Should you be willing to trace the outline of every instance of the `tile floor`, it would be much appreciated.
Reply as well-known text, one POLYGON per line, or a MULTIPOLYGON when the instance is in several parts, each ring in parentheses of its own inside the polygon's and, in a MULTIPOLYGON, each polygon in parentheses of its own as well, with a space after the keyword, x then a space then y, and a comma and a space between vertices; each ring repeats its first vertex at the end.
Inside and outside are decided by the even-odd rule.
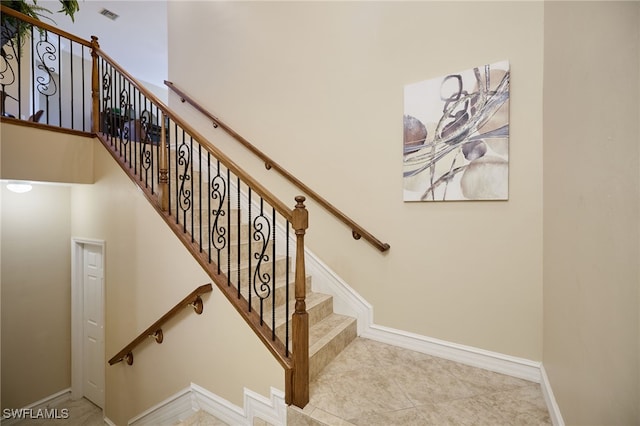
MULTIPOLYGON (((288 409, 288 426, 322 425, 333 426, 380 426, 475 425, 499 426, 552 425, 539 384, 476 368, 362 338, 356 338, 336 359, 323 370, 311 386, 309 404, 302 410, 288 409)), ((69 420, 25 420, 16 425, 61 424, 68 426, 103 426, 102 411, 86 399, 61 403, 59 408, 69 408, 69 420)), ((225 425, 216 419, 206 415, 189 419, 189 425, 225 425)), ((269 424, 257 419, 253 426, 269 424)))
POLYGON ((310 402, 303 411, 318 422, 313 422, 289 410, 288 422, 292 425, 361 425, 366 426, 389 425, 550 425, 551 421, 539 384, 476 368, 358 337, 330 364, 322 371, 310 388, 310 402))

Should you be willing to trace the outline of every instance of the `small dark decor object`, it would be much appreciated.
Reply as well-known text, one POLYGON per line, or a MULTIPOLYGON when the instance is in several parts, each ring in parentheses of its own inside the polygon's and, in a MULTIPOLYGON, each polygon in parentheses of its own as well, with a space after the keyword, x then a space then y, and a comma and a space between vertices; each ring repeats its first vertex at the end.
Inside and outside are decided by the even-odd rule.
MULTIPOLYGON (((17 44, 17 40, 24 41, 30 36, 31 25, 4 13, 1 18, 1 28, 0 33, 1 43, 0 47, 4 47, 6 43, 12 40, 17 44)), ((2 0, 1 4, 37 20, 47 19, 54 23, 56 22, 47 15, 55 13, 44 7, 37 4, 37 0, 2 0)), ((74 15, 79 9, 79 4, 77 0, 60 0, 61 8, 57 13, 64 13, 74 20, 74 15)))

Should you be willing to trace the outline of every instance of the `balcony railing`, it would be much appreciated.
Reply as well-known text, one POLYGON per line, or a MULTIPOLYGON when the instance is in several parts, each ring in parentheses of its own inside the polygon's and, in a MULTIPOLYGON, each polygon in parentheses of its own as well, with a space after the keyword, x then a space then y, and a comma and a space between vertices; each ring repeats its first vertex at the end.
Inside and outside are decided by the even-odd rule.
POLYGON ((92 110, 91 84, 92 72, 91 42, 82 39, 60 30, 54 30, 47 24, 23 15, 3 6, 2 11, 2 26, 0 32, 2 43, 0 54, 0 113, 5 117, 20 119, 29 122, 35 122, 71 130, 91 132, 92 110), (14 33, 11 23, 23 22, 27 29, 26 34, 14 33))

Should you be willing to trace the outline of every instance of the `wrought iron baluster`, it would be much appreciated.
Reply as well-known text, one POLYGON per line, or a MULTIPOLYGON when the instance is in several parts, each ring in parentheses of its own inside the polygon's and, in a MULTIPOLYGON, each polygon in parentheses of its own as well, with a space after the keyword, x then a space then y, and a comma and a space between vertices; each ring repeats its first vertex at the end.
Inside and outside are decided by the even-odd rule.
MULTIPOLYGON (((130 102, 130 96, 128 90, 123 87, 120 91, 120 112, 121 113, 117 114, 116 121, 118 124, 120 137, 119 138, 119 143, 120 151, 121 155, 124 154, 125 162, 127 161, 127 156, 126 154, 130 145, 131 139, 131 129, 129 125, 125 122, 126 118, 125 116, 126 112, 127 106, 130 102)), ((126 80, 125 83, 130 87, 130 83, 126 80)))
POLYGON ((74 42, 70 42, 70 53, 69 57, 70 69, 70 96, 72 101, 70 107, 71 124, 71 128, 74 129, 75 120, 74 113, 74 106, 75 102, 74 93, 74 77, 73 56, 74 58, 73 52, 73 48, 74 42))
MULTIPOLYGON (((272 283, 275 276, 275 259, 271 259, 267 253, 268 245, 271 235, 271 226, 268 219, 264 213, 264 199, 260 198, 259 207, 259 211, 253 221, 250 221, 250 241, 255 241, 257 246, 255 253, 251 256, 257 261, 252 273, 252 289, 258 299, 260 310, 260 323, 263 324, 264 314, 264 301, 270 296, 272 283), (271 261, 273 274, 270 275, 268 271, 264 271, 265 265, 268 267, 268 261, 271 261)), ((271 332, 275 333, 275 328, 271 332)), ((275 334, 271 336, 275 339, 275 334)))
POLYGON ((81 81, 82 95, 82 130, 86 132, 86 111, 87 113, 86 104, 86 98, 85 94, 86 93, 85 75, 86 77, 85 70, 85 54, 86 50, 81 44, 81 69, 82 77, 81 81))
MULTIPOLYGON (((275 309, 276 303, 276 276, 277 278, 276 269, 276 215, 275 208, 272 207, 272 213, 271 217, 272 229, 271 243, 272 255, 272 296, 272 337, 275 341, 275 333, 276 313, 275 309)), ((285 318, 285 322, 289 319, 285 318)))
POLYGON ((192 243, 193 241, 194 228, 195 216, 195 211, 196 207, 194 195, 194 184, 193 163, 194 165, 193 156, 193 139, 189 134, 189 141, 190 139, 189 148, 189 155, 191 156, 190 167, 189 166, 190 172, 191 208, 190 215, 191 213, 191 228, 190 233, 192 237, 192 243))
MULTIPOLYGON (((237 251, 238 255, 236 260, 237 266, 237 278, 238 294, 238 298, 242 297, 241 296, 241 271, 240 267, 241 257, 241 221, 240 206, 241 208, 240 197, 241 193, 240 188, 241 183, 239 177, 236 177, 236 200, 238 213, 237 218, 237 229, 236 233, 237 247, 237 251)), ((250 250, 247 251, 250 253, 250 250)))
POLYGON ((180 211, 178 212, 182 217, 183 232, 187 233, 187 214, 192 207, 191 202, 191 193, 188 184, 191 179, 191 177, 188 172, 191 161, 191 156, 189 151, 189 147, 186 141, 186 133, 184 129, 182 129, 182 137, 177 154, 177 166, 182 166, 182 172, 180 172, 179 181, 179 189, 178 200, 177 200, 180 211))
MULTIPOLYGON (((208 262, 211 263, 212 261, 212 239, 213 231, 211 225, 211 197, 212 191, 211 168, 211 153, 207 152, 207 210, 207 224, 208 244, 208 262)), ((220 269, 218 266, 218 273, 220 273, 220 269)))
POLYGON ((285 355, 289 357, 289 332, 290 320, 289 322, 290 315, 289 308, 290 286, 290 282, 289 278, 290 272, 289 268, 290 250, 290 241, 289 236, 290 226, 290 222, 287 220, 285 224, 286 227, 285 232, 285 240, 286 238, 285 249, 286 257, 287 261, 285 269, 285 319, 286 317, 285 326, 285 355))
MULTIPOLYGON (((226 167, 226 175, 227 189, 226 193, 227 197, 227 229, 228 233, 227 254, 227 278, 230 277, 231 271, 231 210, 231 189, 230 170, 226 167)), ((237 213, 238 217, 239 217, 239 212, 237 213)), ((230 278, 228 278, 229 282, 230 278)))
POLYGON ((221 253, 224 248, 229 245, 228 240, 229 228, 225 229, 221 219, 223 219, 227 213, 224 209, 224 204, 227 191, 227 184, 220 172, 220 163, 218 159, 216 165, 217 167, 216 174, 212 180, 211 179, 212 190, 210 198, 216 201, 216 203, 213 207, 214 222, 211 234, 211 239, 217 254, 217 268, 219 274, 221 271, 221 253))
MULTIPOLYGON (((247 235, 248 243, 248 266, 247 270, 248 280, 247 284, 248 286, 248 292, 249 312, 253 311, 252 310, 252 282, 251 278, 252 260, 252 252, 253 254, 252 245, 251 232, 252 202, 252 191, 250 187, 248 187, 248 217, 247 226, 249 227, 247 235)), ((261 320, 262 323, 262 317, 261 320)))
MULTIPOLYGON (((58 68, 57 66, 58 74, 58 83, 59 87, 58 96, 58 107, 59 117, 58 122, 59 126, 63 127, 62 114, 63 109, 62 106, 62 86, 61 63, 61 54, 59 54, 57 60, 58 68)), ((57 39, 58 43, 57 44, 57 48, 58 52, 61 52, 60 38, 58 35, 57 39)), ((48 35, 48 30, 44 32, 48 35)))
MULTIPOLYGON (((51 64, 57 60, 59 68, 59 57, 55 47, 48 38, 48 32, 45 31, 39 34, 39 40, 35 45, 35 52, 40 62, 36 68, 45 73, 42 75, 38 75, 35 80, 36 84, 36 90, 45 97, 45 102, 47 114, 47 123, 51 124, 50 109, 50 98, 58 93, 58 86, 53 75, 55 71, 55 67, 51 64)), ((62 125, 61 116, 61 99, 59 95, 59 125, 62 125)))

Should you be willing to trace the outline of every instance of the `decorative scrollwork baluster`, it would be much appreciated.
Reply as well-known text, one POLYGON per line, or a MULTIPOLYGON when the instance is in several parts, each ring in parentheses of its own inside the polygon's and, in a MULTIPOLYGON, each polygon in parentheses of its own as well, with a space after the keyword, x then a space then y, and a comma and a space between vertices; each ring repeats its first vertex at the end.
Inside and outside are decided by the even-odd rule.
POLYGON ((227 234, 228 230, 225 225, 227 223, 223 219, 227 213, 223 208, 226 197, 227 189, 226 190, 227 183, 219 173, 211 180, 211 192, 210 197, 214 204, 211 211, 214 217, 210 237, 212 245, 217 251, 218 272, 220 272, 220 254, 223 249, 227 247, 227 234))
MULTIPOLYGON (((140 120, 141 135, 137 136, 141 138, 139 151, 140 159, 140 168, 141 166, 140 174, 142 180, 143 169, 145 172, 145 178, 147 177, 152 165, 152 143, 150 135, 151 133, 151 119, 152 115, 149 111, 145 110, 141 113, 140 120)), ((148 184, 147 179, 145 179, 145 184, 148 184)))
MULTIPOLYGON (((15 44, 14 44, 13 40, 9 40, 2 48, 0 51, 0 86, 2 90, 2 97, 0 107, 0 114, 4 115, 7 112, 6 107, 6 103, 7 99, 11 99, 14 97, 9 96, 6 89, 16 82, 16 72, 14 67, 18 67, 19 62, 15 44)), ((4 33, 5 29, 3 26, 2 30, 4 33)), ((5 36, 3 33, 3 39, 5 36)))
POLYGON ((189 168, 191 161, 191 151, 186 141, 183 132, 183 136, 177 151, 177 166, 180 171, 178 176, 179 182, 178 207, 183 217, 183 229, 186 233, 186 223, 187 213, 192 207, 192 192, 188 185, 191 181, 191 177, 189 173, 189 168))
POLYGON ((58 53, 54 45, 49 41, 48 32, 44 31, 40 33, 40 40, 35 43, 35 48, 36 54, 41 63, 37 65, 37 70, 44 71, 44 75, 38 75, 36 79, 36 88, 40 94, 48 98, 55 95, 57 92, 57 84, 54 75, 56 72, 55 66, 50 65, 58 59, 57 55, 58 53))
POLYGON ((257 262, 253 274, 253 289, 255 293, 260 299, 261 303, 271 295, 271 284, 273 280, 272 274, 269 270, 265 271, 268 267, 267 263, 272 259, 267 252, 271 233, 271 223, 261 210, 259 215, 254 218, 253 223, 252 238, 258 245, 257 250, 253 253, 253 257, 257 262))

